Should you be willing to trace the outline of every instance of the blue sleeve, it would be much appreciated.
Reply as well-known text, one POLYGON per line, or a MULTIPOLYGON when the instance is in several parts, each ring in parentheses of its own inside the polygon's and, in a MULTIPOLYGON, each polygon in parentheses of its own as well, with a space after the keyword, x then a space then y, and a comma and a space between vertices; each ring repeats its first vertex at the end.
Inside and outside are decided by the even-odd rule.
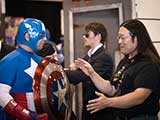
POLYGON ((15 64, 16 64, 14 61, 10 60, 3 59, 0 63, 0 77, 1 75, 0 79, 0 83, 6 84, 12 86, 12 85, 14 82, 16 75, 16 70, 17 68, 15 64))

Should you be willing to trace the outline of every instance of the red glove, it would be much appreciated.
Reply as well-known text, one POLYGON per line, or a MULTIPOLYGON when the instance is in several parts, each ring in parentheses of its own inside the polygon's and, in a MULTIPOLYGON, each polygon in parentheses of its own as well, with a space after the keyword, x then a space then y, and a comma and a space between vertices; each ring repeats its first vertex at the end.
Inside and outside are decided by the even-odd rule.
POLYGON ((48 120, 48 114, 46 113, 41 113, 43 114, 38 114, 38 117, 37 115, 36 120, 48 120))
POLYGON ((9 114, 20 120, 48 120, 48 115, 47 113, 39 114, 32 112, 26 109, 19 104, 17 103, 13 100, 11 100, 4 108, 9 114))

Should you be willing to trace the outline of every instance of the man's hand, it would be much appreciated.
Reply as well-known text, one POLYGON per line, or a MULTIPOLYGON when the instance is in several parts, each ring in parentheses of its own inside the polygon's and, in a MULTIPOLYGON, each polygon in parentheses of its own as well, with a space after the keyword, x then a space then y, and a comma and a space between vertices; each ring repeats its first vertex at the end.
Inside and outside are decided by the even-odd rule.
POLYGON ((109 107, 108 103, 109 105, 109 98, 106 97, 103 93, 95 92, 95 94, 99 97, 95 99, 89 101, 87 106, 87 110, 91 112, 89 113, 94 113, 98 111, 107 107, 109 107))
POLYGON ((81 69, 86 75, 91 77, 94 72, 95 72, 92 66, 86 61, 80 58, 79 57, 76 61, 75 59, 75 65, 81 69))
POLYGON ((70 63, 70 69, 72 70, 76 70, 78 67, 74 64, 76 63, 72 63, 71 65, 70 63))

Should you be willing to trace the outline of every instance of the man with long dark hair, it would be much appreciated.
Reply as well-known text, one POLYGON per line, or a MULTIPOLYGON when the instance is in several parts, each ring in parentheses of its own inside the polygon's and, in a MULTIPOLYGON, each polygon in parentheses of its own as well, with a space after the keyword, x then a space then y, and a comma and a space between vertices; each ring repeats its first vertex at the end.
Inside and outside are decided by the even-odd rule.
POLYGON ((87 110, 93 113, 105 108, 112 107, 110 108, 115 108, 115 115, 118 120, 158 120, 157 114, 159 110, 160 83, 159 67, 160 63, 160 58, 156 50, 146 29, 144 25, 141 21, 135 19, 131 19, 126 21, 121 24, 119 29, 118 36, 118 42, 120 50, 125 56, 120 62, 115 73, 112 78, 110 82, 105 80, 96 73, 89 63, 81 59, 76 60, 76 65, 80 67, 84 73, 90 77, 97 88, 104 93, 95 92, 99 98, 91 100, 87 106, 87 110), (105 94, 111 96, 110 98, 105 96, 105 94))

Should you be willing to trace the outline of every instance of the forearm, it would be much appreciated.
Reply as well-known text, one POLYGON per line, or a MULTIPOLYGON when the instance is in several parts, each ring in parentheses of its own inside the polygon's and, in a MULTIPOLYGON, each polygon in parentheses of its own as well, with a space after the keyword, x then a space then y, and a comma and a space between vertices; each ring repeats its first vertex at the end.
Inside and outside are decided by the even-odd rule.
POLYGON ((43 120, 40 118, 44 118, 42 119, 46 120, 48 119, 48 115, 44 113, 42 114, 37 114, 37 113, 27 109, 27 108, 24 107, 24 105, 20 104, 20 101, 15 102, 17 101, 14 100, 14 97, 13 97, 9 94, 11 89, 11 86, 4 84, 0 84, 0 107, 1 105, 3 109, 10 115, 16 118, 16 119, 23 120, 43 120))
POLYGON ((38 114, 35 112, 31 111, 24 107, 20 104, 16 102, 13 100, 9 101, 8 103, 4 108, 5 111, 12 116, 19 120, 48 120, 48 114, 46 113, 38 114))
POLYGON ((11 95, 10 96, 9 92, 11 88, 10 86, 3 84, 0 83, 0 106, 4 107, 3 108, 7 105, 9 101, 13 99, 11 95))
POLYGON ((111 85, 109 80, 105 80, 99 75, 94 71, 90 74, 90 77, 97 88, 102 92, 110 96, 114 95, 115 91, 116 91, 114 87, 114 86, 111 85))
POLYGON ((15 102, 13 98, 9 93, 9 92, 11 88, 9 85, 4 84, 0 84, 0 95, 1 93, 0 100, 0 105, 3 107, 6 112, 15 117, 19 119, 21 118, 22 120, 24 116, 26 120, 32 119, 30 115, 30 111, 27 110, 15 102))
POLYGON ((4 108, 5 111, 12 116, 13 116, 18 119, 20 120, 24 119, 22 120, 35 120, 37 116, 37 114, 36 113, 32 113, 32 112, 26 109, 19 104, 17 103, 13 100, 9 101, 8 103, 4 108))
POLYGON ((139 88, 133 92, 129 93, 125 95, 120 96, 111 98, 109 98, 109 102, 107 102, 107 103, 109 107, 120 108, 129 108, 143 103, 151 93, 151 90, 143 88, 139 88))

